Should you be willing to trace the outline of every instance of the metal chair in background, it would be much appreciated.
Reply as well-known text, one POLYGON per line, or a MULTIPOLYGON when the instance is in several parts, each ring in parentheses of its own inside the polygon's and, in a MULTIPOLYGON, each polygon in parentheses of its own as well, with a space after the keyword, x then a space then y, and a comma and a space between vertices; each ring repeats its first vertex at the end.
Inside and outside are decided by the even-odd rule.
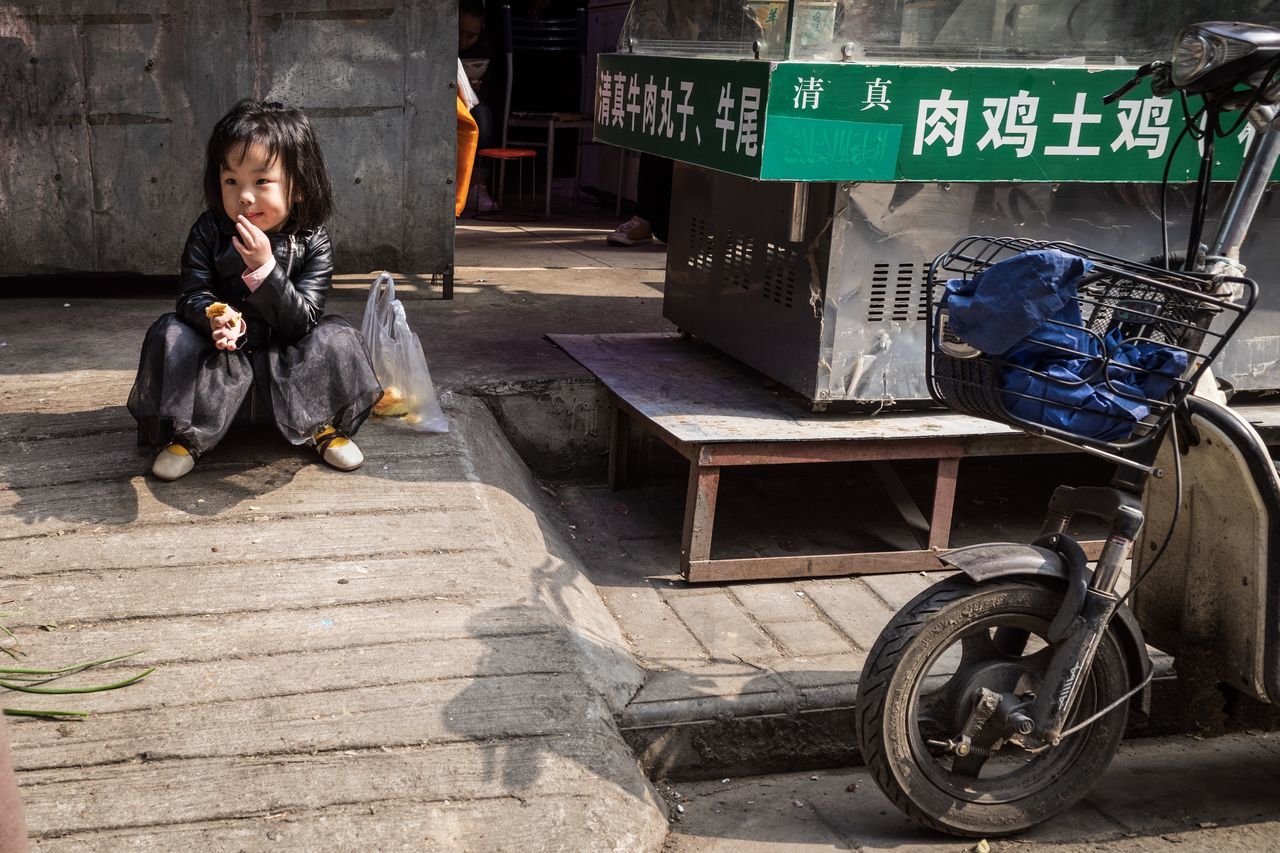
MULTIPOLYGON (((505 200, 505 187, 500 183, 498 188, 497 207, 490 211, 478 211, 472 215, 474 219, 507 222, 529 221, 537 219, 537 214, 526 209, 524 203, 524 160, 536 158, 536 151, 530 148, 504 148, 481 148, 477 153, 480 158, 496 162, 500 173, 508 161, 516 161, 518 169, 517 180, 518 207, 513 210, 506 207, 505 200)), ((535 174, 531 163, 530 172, 530 197, 536 203, 535 174)), ((477 209, 479 200, 477 196, 477 209)))
MULTIPOLYGON (((511 99, 516 62, 523 56, 575 55, 578 59, 579 79, 577 85, 579 110, 582 106, 582 82, 586 77, 586 9, 579 7, 573 17, 553 18, 530 18, 514 16, 508 3, 501 8, 504 46, 506 58, 505 108, 502 121, 501 148, 507 149, 511 147, 545 149, 546 165, 545 198, 545 216, 550 217, 556 131, 569 128, 575 132, 574 203, 576 208, 578 199, 581 158, 582 132, 592 128, 590 116, 582 112, 527 112, 511 110, 511 99), (512 128, 536 128, 545 131, 545 140, 528 139, 509 140, 512 128)), ((505 162, 499 161, 499 187, 503 181, 505 162)))

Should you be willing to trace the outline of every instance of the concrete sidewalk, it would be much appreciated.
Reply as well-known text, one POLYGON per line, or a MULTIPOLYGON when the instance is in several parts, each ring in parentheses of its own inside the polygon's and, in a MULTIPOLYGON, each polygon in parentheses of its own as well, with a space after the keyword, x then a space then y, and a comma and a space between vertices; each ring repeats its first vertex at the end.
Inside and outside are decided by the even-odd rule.
MULTIPOLYGON (((1275 792, 1280 783, 1280 736, 1273 733, 1236 735, 1208 740, 1180 737, 1127 742, 1093 790, 1079 804, 1040 827, 1014 838, 989 840, 992 852, 1073 853, 1103 849, 1117 853, 1177 850, 1251 853, 1280 850, 1280 823, 1275 792)), ((977 842, 926 831, 898 811, 885 797, 865 770, 850 770, 688 783, 663 788, 676 817, 667 853, 815 853, 832 850, 858 850, 875 853, 970 853, 977 842)))
MULTIPOLYGON (((666 834, 665 810, 617 731, 614 720, 645 676, 555 525, 544 525, 543 495, 483 404, 458 391, 505 376, 527 381, 559 370, 541 367, 537 319, 519 313, 548 311, 582 329, 618 311, 601 312, 600 298, 626 304, 654 298, 651 286, 636 283, 633 294, 567 292, 534 305, 513 269, 491 286, 482 271, 463 271, 455 303, 412 300, 453 427, 450 435, 424 436, 373 423, 359 433, 368 463, 352 475, 328 470, 313 455, 264 432, 237 434, 204 458, 190 476, 170 485, 146 476, 152 452, 135 447, 133 422, 124 407, 143 332, 173 299, 6 299, 0 349, 0 562, 7 619, 27 654, 23 665, 60 664, 143 648, 138 663, 161 667, 149 678, 124 690, 76 697, 8 697, 10 706, 91 710, 84 722, 9 721, 34 847, 55 850, 392 850, 396 849, 657 850, 666 834), (506 337, 487 333, 506 310, 506 337)), ((357 320, 363 308, 363 288, 342 287, 328 308, 357 320)), ((550 254, 573 250, 541 239, 550 254)), ((134 671, 119 664, 98 677, 134 671)))

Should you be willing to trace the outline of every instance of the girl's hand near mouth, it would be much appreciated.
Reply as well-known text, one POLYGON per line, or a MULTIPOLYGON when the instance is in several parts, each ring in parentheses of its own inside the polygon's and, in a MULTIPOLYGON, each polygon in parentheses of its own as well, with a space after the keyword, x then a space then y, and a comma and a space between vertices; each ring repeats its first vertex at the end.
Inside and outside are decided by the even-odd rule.
POLYGON ((232 238, 233 247, 239 252, 249 271, 257 270, 269 261, 272 257, 270 241, 266 234, 244 215, 238 215, 235 224, 238 236, 232 238))

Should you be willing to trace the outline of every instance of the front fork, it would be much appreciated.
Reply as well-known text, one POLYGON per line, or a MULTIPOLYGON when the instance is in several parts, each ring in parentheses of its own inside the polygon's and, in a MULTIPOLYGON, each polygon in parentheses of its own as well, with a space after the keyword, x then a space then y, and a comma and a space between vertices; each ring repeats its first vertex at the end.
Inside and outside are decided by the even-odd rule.
MULTIPOLYGON (((1054 650, 1039 692, 1031 704, 1029 715, 1035 723, 1035 737, 1049 745, 1058 744, 1084 687, 1098 647, 1120 603, 1115 592, 1124 564, 1143 522, 1141 502, 1131 490, 1139 484, 1131 482, 1111 487, 1061 487, 1055 491, 1043 529, 1041 542, 1052 545, 1054 537, 1063 536, 1074 515, 1088 515, 1109 523, 1110 531, 1094 571, 1084 584, 1083 596, 1071 594, 1071 582, 1079 583, 1080 578, 1072 576, 1062 610, 1054 621, 1049 638, 1054 644, 1054 650)), ((1086 571, 1078 563, 1072 570, 1077 573, 1086 571)))

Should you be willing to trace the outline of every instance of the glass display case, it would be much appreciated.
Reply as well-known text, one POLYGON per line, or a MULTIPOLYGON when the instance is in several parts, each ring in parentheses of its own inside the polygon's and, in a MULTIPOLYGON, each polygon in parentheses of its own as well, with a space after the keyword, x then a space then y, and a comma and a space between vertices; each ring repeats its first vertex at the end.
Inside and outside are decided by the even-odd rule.
MULTIPOLYGON (((1180 26, 1197 20, 1236 19, 1280 25, 1280 2, 1107 0, 634 0, 616 53, 599 57, 594 135, 599 140, 676 160, 663 312, 674 324, 804 395, 815 409, 837 406, 873 409, 930 405, 924 375, 928 265, 933 258, 966 233, 1067 240, 1128 257, 1150 257, 1160 250, 1160 181, 1171 148, 1169 205, 1175 235, 1190 196, 1175 184, 1194 179, 1200 159, 1193 141, 1177 147, 1184 105, 1141 86, 1111 105, 1102 103, 1142 63, 1167 56, 1180 26)), ((1270 289, 1215 368, 1239 390, 1280 390, 1280 290, 1270 289)), ((1243 259, 1261 268, 1280 263, 1280 216, 1268 192, 1243 259)), ((1253 130, 1246 126, 1214 147, 1218 180, 1232 177, 1253 130)))
POLYGON ((1007 0, 873 0, 633 0, 618 50, 653 55, 751 58, 765 60, 980 62, 1021 64, 1046 62, 1112 65, 1140 64, 1141 58, 1166 51, 1180 26, 1194 20, 1240 20, 1280 25, 1280 3, 1251 0, 1007 0))

